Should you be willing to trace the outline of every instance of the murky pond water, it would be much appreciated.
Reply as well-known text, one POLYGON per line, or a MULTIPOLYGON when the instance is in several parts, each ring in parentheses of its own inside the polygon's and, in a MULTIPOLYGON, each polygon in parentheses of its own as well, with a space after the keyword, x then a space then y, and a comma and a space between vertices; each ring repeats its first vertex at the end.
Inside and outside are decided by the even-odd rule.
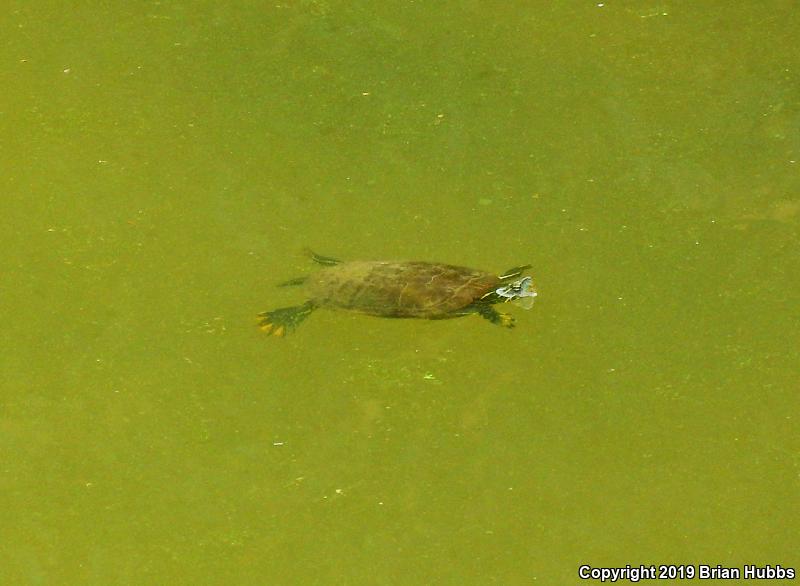
POLYGON ((800 473, 797 406, 800 151, 797 17, 789 1, 720 6, 665 2, 636 7, 607 3, 532 4, 331 2, 270 3, 151 2, 135 6, 87 5, 70 10, 16 2, 1 19, 4 92, 0 100, 3 347, 0 413, 3 549, 0 576, 3 584, 576 584, 578 567, 674 563, 797 565, 800 473), (321 310, 283 340, 265 336, 256 328, 256 312, 301 302, 298 292, 275 284, 314 270, 301 252, 304 246, 345 259, 427 259, 494 271, 529 263, 540 294, 532 310, 512 308, 518 327, 507 331, 475 316, 443 321, 389 320, 321 310))

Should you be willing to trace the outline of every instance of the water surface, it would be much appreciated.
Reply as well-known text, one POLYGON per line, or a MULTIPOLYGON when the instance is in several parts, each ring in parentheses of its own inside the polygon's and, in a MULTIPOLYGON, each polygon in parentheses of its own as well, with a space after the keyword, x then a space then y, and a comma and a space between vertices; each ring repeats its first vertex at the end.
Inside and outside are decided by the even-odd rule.
POLYGON ((47 3, 12 3, 0 22, 4 42, 0 123, 2 294, 0 416, 3 549, 0 571, 3 584, 576 584, 579 564, 798 564, 797 306, 800 126, 794 3, 686 4, 419 2, 330 2, 269 3, 153 2, 121 7, 92 2, 66 10, 47 3), (511 332, 474 317, 446 321, 390 320, 319 311, 285 340, 263 337, 255 326, 256 312, 302 301, 300 293, 274 285, 314 269, 301 252, 304 246, 341 258, 434 260, 496 271, 530 262, 540 294, 532 310, 513 309, 519 326, 511 332))

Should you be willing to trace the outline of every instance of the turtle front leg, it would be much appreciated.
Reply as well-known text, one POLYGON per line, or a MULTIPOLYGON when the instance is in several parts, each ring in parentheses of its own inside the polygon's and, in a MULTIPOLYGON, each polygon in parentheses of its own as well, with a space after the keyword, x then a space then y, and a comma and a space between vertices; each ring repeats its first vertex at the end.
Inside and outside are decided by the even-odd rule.
POLYGON ((480 303, 475 305, 475 311, 480 315, 494 324, 509 328, 515 327, 515 321, 513 316, 509 314, 499 312, 491 305, 487 303, 480 303))

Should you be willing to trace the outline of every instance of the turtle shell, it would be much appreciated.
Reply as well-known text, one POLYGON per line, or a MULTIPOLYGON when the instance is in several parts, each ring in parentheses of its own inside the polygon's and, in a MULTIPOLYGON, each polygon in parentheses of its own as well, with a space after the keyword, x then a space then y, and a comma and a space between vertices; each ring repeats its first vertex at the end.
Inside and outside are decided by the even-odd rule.
POLYGON ((318 306, 348 310, 376 316, 438 319, 463 315, 460 311, 500 285, 500 279, 493 274, 460 266, 426 262, 355 261, 345 262, 325 268, 311 275, 306 283, 313 303, 318 306))

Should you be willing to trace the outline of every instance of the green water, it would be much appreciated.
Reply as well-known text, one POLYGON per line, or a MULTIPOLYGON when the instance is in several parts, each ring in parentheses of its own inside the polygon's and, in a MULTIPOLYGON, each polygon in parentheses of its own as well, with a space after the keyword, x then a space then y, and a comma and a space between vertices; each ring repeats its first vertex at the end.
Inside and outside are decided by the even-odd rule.
POLYGON ((0 584, 114 584, 578 584, 578 565, 703 564, 800 566, 800 443, 798 435, 800 180, 800 20, 794 3, 362 2, 148 2, 135 4, 12 2, 1 16, 0 170, 0 341, 0 584), (276 340, 257 331, 256 312, 302 301, 302 294, 273 285, 312 270, 302 247, 343 258, 436 260, 498 271, 530 262, 540 295, 532 310, 512 309, 519 326, 511 332, 475 317, 443 321, 387 320, 319 310, 291 336, 276 340))

